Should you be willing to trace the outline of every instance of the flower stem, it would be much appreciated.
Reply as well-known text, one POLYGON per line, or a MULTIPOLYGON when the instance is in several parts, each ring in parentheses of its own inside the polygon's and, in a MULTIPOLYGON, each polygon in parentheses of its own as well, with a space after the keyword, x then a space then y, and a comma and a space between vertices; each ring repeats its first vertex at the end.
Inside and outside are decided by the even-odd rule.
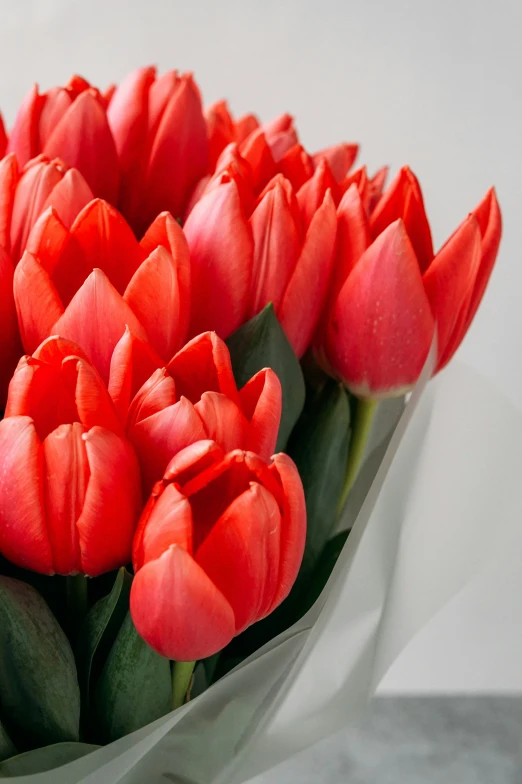
POLYGON ((82 574, 68 576, 66 579, 66 588, 67 610, 70 628, 72 632, 77 632, 88 610, 88 584, 86 575, 82 574))
POLYGON ((184 704, 190 685, 193 672, 195 665, 195 660, 188 662, 173 662, 172 685, 172 700, 173 710, 184 704))
POLYGON ((358 473, 364 453, 366 445, 371 429, 372 424, 378 401, 370 399, 364 399, 360 398, 357 402, 356 410, 349 450, 344 483, 338 505, 338 514, 341 514, 358 473))

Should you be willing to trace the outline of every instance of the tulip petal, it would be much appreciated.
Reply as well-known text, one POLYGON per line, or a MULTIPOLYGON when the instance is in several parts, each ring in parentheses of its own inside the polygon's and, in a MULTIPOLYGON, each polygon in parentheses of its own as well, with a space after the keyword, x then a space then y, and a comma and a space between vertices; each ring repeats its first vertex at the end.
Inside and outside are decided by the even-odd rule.
POLYGON ((370 223, 371 234, 374 239, 398 218, 402 219, 414 250, 422 273, 427 269, 433 258, 433 247, 430 229, 425 210, 420 184, 411 170, 407 167, 403 167, 375 208, 371 216, 370 223))
POLYGON ((432 341, 434 322, 422 281, 415 253, 403 224, 400 219, 389 226, 370 246, 349 275, 336 301, 326 337, 326 353, 331 365, 353 393, 360 397, 378 398, 401 395, 412 387, 421 372, 432 341))
POLYGON ((359 146, 355 144, 340 143, 321 150, 312 156, 313 161, 317 168, 322 160, 326 160, 334 178, 339 183, 345 178, 349 170, 352 166, 357 156, 359 146))
POLYGON ((491 189, 473 213, 479 225, 482 237, 482 261, 477 275, 466 321, 465 332, 469 326, 480 304, 493 269, 500 243, 502 227, 502 220, 499 206, 494 189, 491 189))
POLYGON ((49 539, 52 552, 54 571, 63 575, 73 574, 81 570, 80 545, 77 527, 77 522, 83 509, 90 473, 83 437, 86 428, 77 422, 62 425, 48 435, 42 445, 44 464, 44 496, 49 539))
POLYGON ((32 353, 44 339, 53 332, 53 326, 64 312, 63 307, 55 287, 48 274, 42 266, 32 254, 26 252, 15 270, 13 288, 21 337, 24 348, 27 353, 32 353))
POLYGON ((150 377, 143 385, 136 394, 133 399, 129 409, 127 422, 129 427, 133 427, 137 423, 177 402, 175 382, 168 373, 165 368, 155 370, 150 377))
POLYGON ((14 270, 11 260, 0 245, 0 354, 1 358, 0 365, 0 410, 4 406, 8 384, 19 358, 23 352, 19 331, 17 315, 13 290, 13 284, 14 270))
POLYGON ((139 540, 133 544, 133 564, 136 572, 146 563, 158 558, 172 545, 176 545, 192 555, 192 519, 190 503, 174 484, 168 484, 157 498, 151 497, 153 502, 151 508, 146 510, 146 521, 143 527, 140 522, 135 538, 139 540))
POLYGON ((49 158, 60 157, 70 166, 79 170, 95 195, 112 203, 116 202, 119 185, 119 169, 117 153, 104 109, 93 91, 89 89, 78 95, 56 126, 44 146, 43 151, 49 158))
POLYGON ((186 337, 189 323, 190 311, 190 258, 188 244, 184 233, 177 221, 176 222, 168 212, 161 212, 150 226, 140 242, 141 247, 146 256, 150 255, 160 244, 171 254, 176 266, 180 301, 182 305, 178 315, 179 333, 186 337))
POLYGON ((147 342, 137 338, 126 326, 124 334, 115 347, 111 358, 108 389, 121 421, 126 423, 129 405, 137 392, 156 369, 162 367, 162 361, 147 342))
POLYGON ((245 448, 249 431, 249 423, 238 405, 225 395, 214 392, 204 392, 199 402, 195 404, 195 408, 203 423, 208 438, 217 443, 227 452, 239 448, 245 448))
POLYGON ((207 173, 208 163, 208 141, 199 92, 191 76, 183 76, 166 106, 152 144, 146 181, 146 210, 144 217, 148 223, 162 210, 166 209, 175 217, 183 216, 185 204, 198 180, 207 173))
POLYGON ((51 278, 59 294, 62 303, 70 301, 77 288, 83 283, 90 271, 76 263, 79 255, 70 246, 70 234, 54 209, 50 206, 36 221, 29 235, 26 246, 26 250, 35 257, 51 278))
POLYGON ((239 118, 235 122, 235 134, 236 140, 239 144, 258 129, 260 124, 256 116, 252 114, 246 114, 239 118))
POLYGON ((286 286, 294 270, 300 250, 300 242, 298 230, 284 190, 280 182, 276 182, 273 188, 263 197, 250 218, 254 243, 253 266, 253 287, 249 315, 253 316, 260 312, 269 302, 273 303, 275 310, 279 308, 286 286))
POLYGON ((59 368, 62 366, 62 361, 68 357, 73 356, 84 360, 88 360, 82 349, 74 342, 56 335, 50 337, 43 341, 33 354, 33 358, 39 360, 43 363, 54 365, 59 368))
POLYGON ((88 204, 78 216, 71 229, 71 234, 84 258, 86 267, 91 269, 95 267, 103 270, 117 291, 123 295, 125 289, 145 258, 145 255, 135 238, 130 228, 119 212, 106 202, 100 199, 96 199, 88 204))
POLYGON ((64 175, 61 180, 54 188, 45 202, 44 209, 52 206, 62 221, 66 228, 70 229, 78 215, 94 197, 92 192, 83 176, 75 169, 69 169, 64 175))
POLYGON ((62 179, 64 167, 45 162, 41 162, 34 165, 30 165, 22 174, 17 187, 13 205, 10 239, 12 256, 18 262, 25 248, 30 231, 37 219, 46 208, 49 195, 62 179))
POLYGON ((325 159, 321 159, 318 164, 312 177, 304 183, 298 192, 297 197, 298 202, 304 221, 305 227, 308 228, 314 215, 323 203, 327 192, 329 189, 336 204, 338 200, 338 187, 331 171, 328 163, 325 159))
POLYGON ((131 590, 130 605, 132 618, 138 632, 152 648, 160 654, 176 661, 193 661, 210 656, 224 648, 235 635, 234 613, 227 601, 201 568, 186 551, 173 544, 160 558, 150 562, 141 568, 134 578, 131 590))
POLYGON ((282 487, 284 500, 282 510, 282 518, 280 540, 280 564, 277 582, 277 589, 271 603, 266 610, 266 614, 272 612, 288 595, 296 579, 303 558, 306 536, 306 509, 305 498, 302 483, 296 466, 288 455, 281 453, 273 456, 273 465, 269 468, 273 474, 277 475, 282 487))
POLYGON ((296 191, 300 189, 307 180, 313 175, 314 169, 314 165, 312 159, 301 145, 297 144, 289 150, 277 163, 277 170, 289 180, 296 191))
POLYGON ((42 97, 42 107, 38 124, 39 137, 38 144, 38 148, 42 149, 51 135, 58 123, 71 105, 74 98, 72 94, 65 88, 61 87, 55 87, 47 91, 42 97))
POLYGON ((46 574, 53 574, 53 565, 43 505, 42 484, 42 471, 40 445, 32 420, 28 417, 8 417, 0 422, 0 464, 3 468, 0 472, 0 552, 10 561, 26 569, 46 574))
POLYGON ((481 259, 481 237, 478 223, 472 214, 457 230, 435 257, 423 277, 424 286, 437 326, 437 346, 439 364, 442 360, 449 361, 448 349, 453 353, 457 348, 463 334, 455 335, 458 324, 467 313, 481 259))
POLYGON ((251 230, 243 213, 236 184, 232 181, 223 183, 203 197, 194 207, 185 225, 185 232, 189 246, 192 269, 191 317, 189 334, 195 335, 213 328, 224 340, 245 321, 251 284, 253 257, 253 242, 251 230))
POLYGON ((207 435, 202 422, 193 405, 183 396, 178 402, 135 424, 129 431, 129 437, 137 453, 141 469, 144 489, 148 494, 154 483, 162 477, 169 462, 176 453, 193 442, 206 439, 207 435))
POLYGON ((63 361, 62 370, 63 383, 69 388, 75 402, 78 420, 89 429, 97 425, 123 436, 123 429, 109 394, 105 385, 96 370, 87 362, 76 357, 69 357, 63 361))
POLYGON ((255 131, 240 145, 239 150, 240 154, 249 164, 252 170, 252 183, 255 191, 260 191, 266 184, 276 174, 276 165, 265 135, 262 128, 255 131))
POLYGON ((224 342, 213 332, 207 332, 197 336, 187 343, 173 358, 167 366, 169 373, 175 378, 178 395, 187 397, 192 403, 198 402, 204 392, 209 391, 220 392, 226 395, 235 402, 239 402, 237 389, 233 373, 229 350, 224 342))
POLYGON ((259 484, 253 482, 248 489, 233 501, 218 520, 196 552, 196 560, 231 605, 235 615, 236 633, 240 632, 264 615, 270 606, 276 592, 279 573, 281 517, 279 508, 273 496, 259 484))
POLYGON ((124 333, 127 325, 139 338, 146 338, 144 330, 131 310, 101 270, 95 269, 72 299, 63 314, 49 331, 74 341, 81 346, 106 383, 108 383, 111 359, 114 348, 124 333))
POLYGON ((181 486, 189 481, 211 466, 223 460, 224 456, 224 451, 218 444, 210 440, 201 440, 190 445, 179 451, 170 461, 164 474, 164 482, 171 481, 181 486))
POLYGON ((15 154, 11 154, 0 161, 0 246, 8 252, 10 251, 10 241, 11 221, 16 188, 18 183, 19 177, 17 160, 15 154))
POLYGON ((80 545, 82 570, 88 575, 93 576, 118 568, 131 560, 132 542, 141 506, 140 477, 136 457, 129 443, 124 439, 104 428, 94 427, 83 436, 90 470, 90 476, 82 512, 77 522, 77 526, 80 545))
POLYGON ((292 276, 289 282, 280 308, 277 314, 285 333, 297 356, 301 357, 309 346, 319 320, 328 290, 333 261, 336 231, 336 211, 330 192, 327 192, 324 202, 315 214, 309 227, 301 253, 292 276))
POLYGON ((179 315, 185 304, 181 300, 175 261, 167 250, 160 246, 150 254, 137 270, 125 290, 124 299, 131 308, 146 331, 149 343, 164 360, 168 360, 183 344, 186 337, 180 330, 179 315))
POLYGON ((40 112, 43 104, 44 98, 38 94, 38 89, 35 84, 23 100, 17 113, 9 138, 6 153, 15 153, 20 167, 22 167, 38 153, 38 147, 39 143, 38 134, 38 125, 40 112))
POLYGON ((264 460, 268 460, 274 452, 276 446, 282 411, 282 391, 280 381, 272 369, 263 369, 253 376, 239 392, 242 410, 250 424, 246 448, 250 451, 256 453, 264 460))
POLYGON ((210 171, 214 171, 219 157, 224 148, 230 143, 235 141, 235 130, 233 121, 228 109, 227 102, 222 100, 215 103, 206 109, 205 116, 209 146, 209 165, 210 171))

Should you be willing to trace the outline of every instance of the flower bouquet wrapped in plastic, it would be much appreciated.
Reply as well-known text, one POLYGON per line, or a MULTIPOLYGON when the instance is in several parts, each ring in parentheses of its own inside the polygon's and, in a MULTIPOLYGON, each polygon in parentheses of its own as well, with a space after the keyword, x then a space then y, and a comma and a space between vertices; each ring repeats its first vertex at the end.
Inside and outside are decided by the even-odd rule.
POLYGON ((353 169, 358 146, 342 143, 311 154, 302 146, 289 114, 262 125, 253 114, 234 119, 223 101, 204 110, 193 77, 144 67, 103 93, 80 77, 40 95, 36 86, 23 101, 10 134, 3 134, 0 168, 0 437, 0 776, 21 776, 20 782, 241 782, 358 715, 386 665, 442 599, 427 590, 412 623, 399 624, 393 582, 420 549, 401 549, 401 529, 420 530, 414 504, 454 503, 449 460, 442 466, 436 455, 441 444, 468 449, 466 418, 488 408, 486 391, 465 414, 446 392, 473 382, 456 371, 441 375, 421 400, 421 389, 453 356, 473 320, 494 265, 501 234, 500 211, 492 189, 435 254, 418 180, 406 166, 387 187, 385 170, 353 169), (445 482, 446 494, 434 500, 427 477, 445 482))

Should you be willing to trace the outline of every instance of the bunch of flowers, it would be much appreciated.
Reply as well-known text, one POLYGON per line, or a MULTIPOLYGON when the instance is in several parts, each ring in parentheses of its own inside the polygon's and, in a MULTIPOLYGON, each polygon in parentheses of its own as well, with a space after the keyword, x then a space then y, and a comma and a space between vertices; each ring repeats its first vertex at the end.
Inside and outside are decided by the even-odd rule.
POLYGON ((487 286, 500 243, 501 217, 493 188, 435 254, 419 182, 407 166, 386 186, 387 168, 372 175, 354 165, 358 145, 343 143, 310 154, 301 144, 291 115, 263 124, 252 114, 235 119, 223 100, 204 110, 193 76, 143 67, 103 93, 80 77, 41 94, 35 86, 22 103, 9 135, 2 134, 0 172, 0 500, 0 630, 5 658, 0 670, 0 760, 48 747, 47 768, 63 760, 54 746, 68 741, 68 759, 127 734, 181 705, 302 615, 325 583, 348 533, 338 521, 358 472, 375 409, 382 399, 404 396, 415 385, 436 335, 437 372, 449 362, 470 326, 487 286))

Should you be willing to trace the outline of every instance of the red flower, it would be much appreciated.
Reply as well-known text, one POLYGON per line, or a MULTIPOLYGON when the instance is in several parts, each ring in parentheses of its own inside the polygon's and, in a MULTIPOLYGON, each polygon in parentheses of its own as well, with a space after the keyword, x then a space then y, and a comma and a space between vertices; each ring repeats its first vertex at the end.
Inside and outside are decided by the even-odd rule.
POLYGON ((32 357, 22 357, 11 382, 5 418, 0 425, 0 552, 18 566, 47 574, 72 574, 81 572, 94 576, 123 565, 129 561, 133 534, 140 509, 139 469, 132 447, 122 436, 121 426, 106 388, 95 370, 73 344, 60 338, 53 338, 41 345, 32 357))
POLYGON ((149 342, 153 349, 166 361, 185 341, 188 322, 189 280, 189 262, 187 245, 181 227, 167 214, 159 215, 139 244, 119 213, 104 201, 94 200, 80 213, 69 232, 52 209, 43 214, 35 226, 28 242, 27 250, 15 271, 14 293, 22 342, 27 353, 33 351, 45 337, 55 333, 72 340, 80 346, 107 382, 113 350, 128 326, 137 337, 149 342))
POLYGON ((336 262, 324 319, 316 340, 316 350, 321 360, 357 395, 364 398, 378 398, 398 395, 411 388, 417 379, 427 356, 436 324, 438 337, 438 370, 446 364, 459 346, 479 305, 496 258, 501 234, 501 217, 494 191, 490 190, 482 202, 468 217, 435 256, 419 184, 410 169, 404 168, 369 217, 355 184, 348 190, 338 208, 338 236, 336 262))
POLYGON ((206 127, 198 88, 190 74, 179 75, 173 70, 157 78, 155 68, 141 68, 131 73, 114 92, 107 112, 108 120, 116 144, 122 177, 119 206, 139 237, 158 213, 167 210, 176 218, 184 214, 186 204, 196 183, 208 172, 208 145, 206 127))
POLYGON ((288 594, 297 575, 304 549, 306 517, 303 489, 296 467, 287 455, 275 455, 269 465, 253 453, 236 450, 225 454, 213 441, 202 441, 189 446, 172 460, 162 481, 157 483, 141 518, 133 545, 134 580, 131 591, 131 614, 139 634, 160 654, 179 661, 191 661, 209 656, 221 650, 235 635, 274 610, 288 594))
POLYGON ((68 228, 79 213, 92 197, 92 193, 82 176, 74 169, 70 169, 60 160, 49 161, 41 156, 29 162, 20 173, 15 155, 11 154, 0 161, 0 378, 0 408, 4 406, 8 382, 19 358, 23 352, 20 340, 13 293, 13 282, 14 266, 18 261, 25 247, 29 233, 36 221, 51 204, 68 228))
POLYGON ((7 152, 14 152, 21 166, 42 152, 50 158, 59 157, 67 164, 79 170, 86 180, 94 194, 115 203, 118 196, 119 184, 119 166, 115 143, 106 116, 107 101, 96 88, 80 77, 74 76, 66 87, 55 87, 40 96, 37 86, 33 87, 21 105, 8 141, 7 152))
MULTIPOLYGON (((225 344, 213 333, 205 333, 195 338, 176 354, 166 367, 155 371, 136 394, 130 406, 127 421, 127 432, 139 458, 145 491, 149 493, 152 486, 163 474, 168 463, 176 453, 193 442, 203 439, 211 439, 227 452, 237 448, 253 450, 267 460, 275 449, 281 415, 282 396, 280 383, 275 373, 269 369, 261 370, 238 392, 233 376, 229 353, 225 344)), ((110 388, 115 392, 111 377, 110 388)))
POLYGON ((222 173, 207 186, 205 194, 195 205, 185 224, 185 231, 190 249, 192 270, 191 335, 214 328, 222 338, 226 338, 245 321, 272 301, 287 336, 299 357, 305 352, 316 327, 325 298, 333 256, 336 226, 335 209, 330 193, 326 192, 312 204, 310 198, 301 212, 290 182, 280 175, 276 176, 261 195, 255 208, 249 218, 250 200, 244 196, 238 185, 238 174, 222 173))

